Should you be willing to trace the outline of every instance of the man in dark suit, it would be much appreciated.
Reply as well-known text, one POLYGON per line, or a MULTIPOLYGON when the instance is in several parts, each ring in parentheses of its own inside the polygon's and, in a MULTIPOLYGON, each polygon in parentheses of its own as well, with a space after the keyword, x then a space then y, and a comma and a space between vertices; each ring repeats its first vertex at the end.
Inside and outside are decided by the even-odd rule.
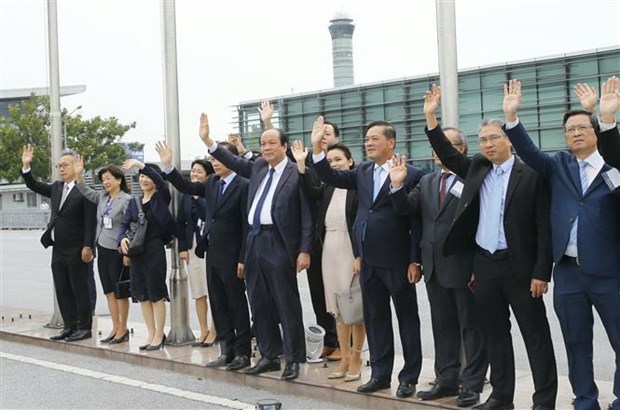
POLYGON ((49 339, 54 340, 78 341, 92 337, 91 329, 92 319, 88 283, 87 263, 93 259, 93 245, 95 233, 95 206, 82 195, 75 185, 75 174, 73 166, 75 153, 67 152, 60 156, 57 166, 62 180, 49 184, 38 182, 33 177, 29 166, 35 153, 31 144, 23 147, 22 160, 22 175, 28 188, 41 195, 51 198, 51 215, 47 229, 41 237, 41 242, 45 248, 53 245, 52 261, 51 265, 55 289, 60 310, 64 323, 64 328, 61 333, 49 339))
MULTIPOLYGON (((215 175, 202 182, 189 182, 174 167, 172 161, 172 151, 165 142, 157 144, 156 148, 164 167, 165 178, 169 181, 182 193, 199 196, 205 199, 205 214, 200 216, 205 222, 198 238, 195 252, 197 257, 204 258, 206 253, 207 281, 212 314, 218 334, 221 353, 220 357, 208 363, 207 367, 213 368, 226 366, 227 370, 238 370, 250 365, 251 337, 248 307, 243 278, 244 264, 243 266, 245 236, 247 232, 246 211, 248 180, 239 176, 216 159, 212 159, 215 175)), ((229 142, 219 142, 219 146, 237 156, 239 151, 229 142)))
POLYGON ((554 306, 561 326, 569 364, 569 376, 575 397, 574 409, 599 409, 598 391, 593 374, 593 319, 592 306, 597 310, 615 353, 616 368, 613 392, 616 398, 609 408, 620 410, 620 177, 618 170, 607 165, 597 149, 597 138, 619 138, 615 115, 620 107, 617 88, 613 87, 602 92, 600 106, 600 123, 589 111, 577 110, 566 113, 562 122, 569 152, 559 152, 552 156, 543 153, 531 140, 517 116, 521 98, 521 83, 515 79, 505 86, 504 110, 506 117, 506 131, 520 156, 545 179, 549 181, 552 196, 551 221, 554 267, 554 306))
MULTIPOLYGON (((601 155, 607 164, 620 170, 620 135, 616 127, 612 127, 607 130, 598 134, 598 148, 601 155)), ((582 108, 590 113, 596 112, 596 107, 598 100, 596 91, 593 87, 586 84, 577 83, 575 87, 575 95, 579 98, 582 108)), ((608 106, 611 104, 620 104, 617 99, 620 99, 620 92, 618 92, 620 81, 616 76, 612 76, 601 86, 601 103, 608 106)), ((610 119, 614 119, 612 114, 610 119)), ((601 119, 603 118, 601 112, 601 119)))
MULTIPOLYGON (((315 231, 310 266, 306 271, 312 306, 316 319, 316 323, 325 330, 323 354, 329 361, 337 361, 341 359, 341 354, 338 344, 338 340, 336 332, 336 322, 333 316, 327 312, 322 267, 322 238, 323 232, 315 231)), ((275 128, 272 122, 272 118, 274 110, 272 104, 268 101, 262 101, 258 110, 265 129, 275 128)), ((339 140, 339 128, 334 124, 325 122, 326 126, 325 133, 322 143, 324 151, 328 145, 336 144, 339 140)), ((315 225, 319 217, 320 207, 320 201, 310 200, 310 209, 315 225)), ((308 156, 305 163, 307 168, 313 169, 312 157, 308 156)), ((312 172, 309 172, 313 179, 318 177, 312 172)), ((292 161, 295 157, 289 156, 292 161)))
POLYGON ((444 254, 451 255, 462 249, 475 249, 474 270, 479 323, 491 369, 491 383, 493 390, 488 400, 473 409, 488 410, 514 409, 515 372, 509 308, 514 312, 525 343, 534 382, 533 410, 554 409, 557 393, 557 372, 551 336, 542 295, 547 291, 552 266, 550 243, 548 187, 544 180, 512 154, 510 142, 501 127, 501 120, 484 121, 478 133, 482 153, 470 158, 455 149, 439 127, 435 113, 439 106, 440 88, 434 84, 425 96, 424 111, 427 124, 426 133, 435 152, 445 166, 466 182, 456 191, 460 197, 452 225, 444 243, 444 254))
MULTIPOLYGON (((390 387, 394 356, 394 347, 390 298, 393 300, 398 320, 405 364, 399 375, 398 397, 410 397, 415 391, 422 363, 419 316, 414 284, 420 279, 419 227, 414 218, 398 214, 389 199, 389 160, 393 157, 396 140, 396 131, 392 124, 382 121, 373 122, 368 125, 365 140, 366 152, 370 160, 363 162, 353 170, 343 171, 333 170, 328 163, 321 142, 326 129, 321 115, 315 122, 312 133, 313 159, 316 172, 326 185, 358 191, 358 209, 353 229, 355 258, 361 257, 362 263, 360 281, 363 298, 364 320, 366 326, 372 372, 370 381, 359 387, 358 392, 373 392, 390 387)), ((423 174, 419 169, 409 166, 404 188, 407 193, 416 186, 423 174)))
MULTIPOLYGON (((423 176, 418 185, 407 195, 402 188, 407 174, 405 157, 395 158, 390 174, 392 189, 391 200, 398 212, 419 216, 422 221, 421 255, 423 273, 430 305, 435 351, 435 365, 437 381, 433 388, 427 391, 421 391, 416 395, 423 400, 434 400, 444 397, 458 395, 457 402, 458 407, 468 407, 477 403, 484 384, 487 366, 482 340, 476 323, 474 295, 468 287, 473 273, 473 250, 465 249, 447 257, 443 256, 443 244, 454 217, 459 199, 456 195, 464 181, 446 168, 435 154, 435 164, 441 169, 437 172, 423 176), (465 354, 465 366, 462 372, 462 389, 459 393, 459 378, 461 370, 461 354, 462 346, 465 354)), ((444 133, 454 147, 463 155, 467 155, 467 139, 462 130, 446 126, 444 133)))
POLYGON ((242 177, 249 178, 247 221, 250 227, 246 240, 245 265, 246 280, 258 346, 262 356, 259 362, 244 373, 252 375, 280 369, 279 356, 284 353, 286 365, 281 377, 284 380, 293 380, 299 376, 299 364, 306 361, 304 328, 296 274, 309 266, 312 243, 312 220, 297 168, 287 157, 288 141, 286 134, 280 129, 267 129, 261 136, 261 157, 252 162, 242 157, 236 156, 226 149, 220 149, 209 136, 209 126, 207 116, 203 113, 201 117, 200 136, 213 157, 242 177), (279 322, 283 331, 283 341, 280 333, 279 322))

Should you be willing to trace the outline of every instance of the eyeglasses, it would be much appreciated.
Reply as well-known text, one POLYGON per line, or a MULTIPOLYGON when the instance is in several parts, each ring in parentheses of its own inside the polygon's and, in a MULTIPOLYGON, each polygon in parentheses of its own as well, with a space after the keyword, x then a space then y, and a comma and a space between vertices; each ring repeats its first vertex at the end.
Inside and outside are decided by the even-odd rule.
POLYGON ((497 141, 504 136, 496 134, 494 134, 487 137, 480 137, 478 140, 478 141, 480 145, 484 145, 490 142, 493 143, 497 141))
POLYGON ((581 133, 585 132, 588 130, 594 128, 590 125, 577 125, 567 128, 565 128, 565 133, 568 134, 574 134, 578 131, 581 133))
POLYGON ((63 169, 69 167, 69 164, 67 163, 59 163, 61 164, 57 164, 56 163, 55 168, 59 169, 63 169))

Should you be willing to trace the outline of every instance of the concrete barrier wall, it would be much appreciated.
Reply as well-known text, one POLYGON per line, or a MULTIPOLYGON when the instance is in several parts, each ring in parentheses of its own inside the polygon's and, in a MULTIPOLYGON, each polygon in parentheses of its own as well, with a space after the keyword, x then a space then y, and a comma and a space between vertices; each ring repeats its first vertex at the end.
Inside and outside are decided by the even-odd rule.
POLYGON ((45 229, 50 218, 50 210, 30 210, 26 211, 22 210, 10 211, 0 211, 0 229, 45 229))

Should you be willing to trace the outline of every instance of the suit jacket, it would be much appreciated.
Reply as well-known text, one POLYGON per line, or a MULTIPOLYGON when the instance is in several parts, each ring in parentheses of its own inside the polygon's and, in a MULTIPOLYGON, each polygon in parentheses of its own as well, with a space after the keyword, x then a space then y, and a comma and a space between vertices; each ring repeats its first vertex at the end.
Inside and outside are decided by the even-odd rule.
POLYGON ((50 184, 38 182, 33 177, 31 172, 21 173, 27 187, 34 192, 51 199, 51 216, 46 229, 41 238, 41 242, 45 248, 54 245, 54 253, 63 254, 73 254, 80 251, 84 247, 94 248, 95 226, 95 206, 83 196, 75 185, 68 195, 61 209, 60 204, 64 187, 64 182, 56 181, 50 184), (54 241, 51 236, 52 228, 54 232, 54 241))
MULTIPOLYGON (((179 232, 178 241, 178 248, 179 252, 187 251, 191 248, 195 241, 197 225, 197 221, 192 213, 194 199, 193 195, 182 195, 179 204, 177 215, 177 220, 179 232)), ((198 215, 200 219, 204 220, 206 212, 206 208, 198 204, 198 215)), ((166 174, 164 179, 170 180, 166 174)))
MULTIPOLYGON (((356 257, 360 257, 368 264, 380 267, 399 269, 411 262, 421 262, 419 244, 421 230, 419 219, 413 216, 406 216, 399 213, 395 210, 389 198, 390 177, 388 176, 375 200, 373 202, 373 180, 375 163, 371 161, 365 161, 352 170, 340 171, 332 170, 326 158, 314 164, 316 172, 327 185, 357 191, 358 201, 358 207, 353 229, 353 246, 356 257)), ((408 164, 408 173, 404 188, 407 193, 416 186, 423 174, 420 170, 408 164)))
MULTIPOLYGON (((407 195, 402 188, 390 195, 393 204, 397 211, 406 214, 413 213, 420 216, 422 223, 422 235, 420 243, 422 266, 425 282, 429 281, 433 275, 437 276, 438 283, 442 286, 448 288, 466 288, 471 278, 473 263, 473 252, 468 249, 461 249, 449 256, 443 256, 443 248, 445 239, 449 231, 457 209, 459 198, 448 191, 452 187, 447 187, 444 203, 440 207, 439 198, 439 193, 441 181, 441 171, 422 176, 419 184, 407 195)), ((462 179, 456 176, 453 185, 458 181, 465 183, 462 179)))
MULTIPOLYGON (((549 210, 549 192, 547 183, 532 169, 516 158, 509 178, 504 207, 504 219, 503 223, 510 263, 513 273, 524 278, 534 278, 546 281, 550 280, 552 267, 549 210)), ((479 153, 470 158, 456 150, 438 126, 432 130, 425 129, 431 145, 443 164, 454 173, 465 180, 461 197, 456 210, 453 222, 444 244, 444 253, 450 255, 461 249, 475 249, 476 245, 475 238, 478 226, 480 209, 480 189, 485 178, 492 167, 492 163, 479 153)))
MULTIPOLYGON (((304 191, 311 201, 317 201, 319 205, 317 212, 317 216, 315 219, 315 240, 322 246, 325 235, 325 218, 327 210, 331 202, 335 188, 324 184, 318 178, 312 169, 307 168, 306 174, 300 174, 304 191)), ((345 214, 348 229, 348 233, 351 240, 351 244, 354 245, 353 229, 358 203, 356 191, 348 190, 346 195, 345 214)), ((354 254, 359 253, 354 250, 354 254)))
POLYGON ((600 152, 604 159, 606 163, 613 167, 620 169, 620 134, 617 127, 616 127, 604 132, 599 135, 599 148, 600 152))
POLYGON ((603 174, 612 169, 606 163, 583 195, 582 195, 578 164, 574 154, 566 152, 559 152, 552 156, 545 154, 534 145, 523 125, 519 123, 516 127, 506 131, 519 155, 543 177, 549 181, 551 188, 551 223, 554 261, 558 263, 563 256, 568 242, 573 222, 578 216, 578 249, 580 265, 583 272, 589 275, 612 277, 620 277, 620 194, 620 189, 611 190, 604 181, 603 174))
POLYGON ((216 175, 211 176, 204 182, 191 182, 184 178, 175 168, 174 169, 164 177, 171 182, 179 191, 191 195, 197 195, 205 198, 207 204, 203 218, 205 222, 203 234, 195 250, 196 255, 203 257, 206 249, 210 265, 221 267, 229 267, 238 263, 243 263, 245 240, 247 232, 247 212, 246 208, 248 188, 248 180, 238 175, 234 178, 224 192, 218 203, 217 199, 220 177, 216 175))
MULTIPOLYGON (((291 267, 295 268, 297 258, 300 252, 312 253, 313 224, 308 201, 302 187, 300 177, 295 164, 289 160, 276 187, 272 201, 271 214, 275 231, 284 245, 288 254, 291 267)), ((269 165, 264 158, 260 157, 253 161, 235 155, 220 147, 212 152, 212 156, 219 160, 228 168, 234 171, 240 176, 249 179, 249 183, 247 199, 247 210, 249 211, 259 187, 269 170, 269 165)), ((247 211, 245 218, 247 222, 247 211)))
MULTIPOLYGON (((171 241, 173 236, 179 236, 178 229, 176 222, 170 213, 169 206, 171 199, 170 191, 167 184, 159 173, 148 166, 145 166, 142 172, 152 180, 156 186, 157 190, 150 199, 150 208, 151 212, 159 224, 163 229, 165 233, 163 240, 166 244, 171 241)), ((131 200, 129 204, 122 223, 117 242, 120 244, 130 226, 130 222, 137 222, 139 213, 135 200, 131 200)))
POLYGON ((96 218, 96 237, 94 243, 99 245, 107 249, 117 249, 117 241, 120 231, 123 218, 129 203, 132 200, 132 196, 126 192, 120 191, 114 201, 110 203, 111 209, 107 212, 112 220, 112 229, 105 229, 103 226, 103 216, 109 195, 106 191, 97 191, 82 182, 76 185, 82 194, 91 202, 97 205, 96 218))

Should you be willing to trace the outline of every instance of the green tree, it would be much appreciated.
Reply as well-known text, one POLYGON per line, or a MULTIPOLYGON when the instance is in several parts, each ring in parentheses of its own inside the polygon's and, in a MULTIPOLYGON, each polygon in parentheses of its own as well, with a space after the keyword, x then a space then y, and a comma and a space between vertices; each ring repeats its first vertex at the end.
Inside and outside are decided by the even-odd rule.
POLYGON ((30 144, 36 147, 35 156, 31 166, 34 174, 39 178, 48 179, 51 173, 51 165, 49 159, 50 153, 49 122, 49 99, 45 97, 37 97, 33 96, 29 99, 24 101, 17 105, 10 105, 8 109, 8 117, 0 116, 0 178, 9 182, 14 182, 21 179, 21 154, 23 145, 30 144))
MULTIPOLYGON (((31 166, 36 177, 46 181, 51 176, 50 148, 50 117, 49 98, 44 96, 33 96, 17 105, 9 105, 9 112, 7 117, 0 116, 0 178, 9 182, 15 182, 20 180, 22 145, 31 144, 35 147, 35 157, 31 166)), ((91 172, 108 163, 115 163, 120 164, 126 157, 124 148, 120 140, 128 130, 135 127, 135 122, 127 125, 121 123, 114 117, 106 118, 96 117, 89 119, 85 119, 80 115, 68 115, 68 110, 62 109, 63 127, 66 131, 67 147, 84 156, 86 170, 91 172)))

